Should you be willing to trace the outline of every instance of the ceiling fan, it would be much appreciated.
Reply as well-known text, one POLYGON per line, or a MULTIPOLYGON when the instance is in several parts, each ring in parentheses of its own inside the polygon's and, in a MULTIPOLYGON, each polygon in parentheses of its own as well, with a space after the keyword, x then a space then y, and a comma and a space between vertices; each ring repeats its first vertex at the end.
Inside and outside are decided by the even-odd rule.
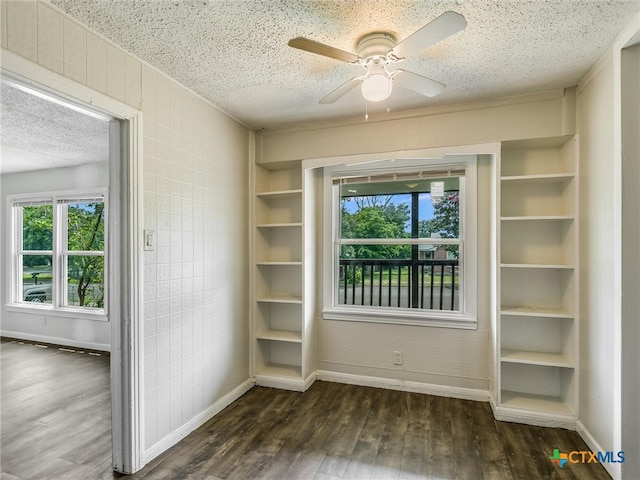
POLYGON ((399 43, 392 33, 381 31, 367 34, 357 42, 357 54, 344 51, 331 46, 302 37, 293 38, 287 43, 291 47, 317 54, 363 67, 367 72, 363 75, 352 78, 321 99, 320 104, 332 104, 358 85, 361 85, 362 94, 367 101, 374 102, 384 100, 390 96, 395 78, 403 86, 425 96, 430 97, 438 95, 446 86, 438 81, 401 69, 392 69, 392 66, 400 62, 409 56, 417 54, 427 47, 464 29, 467 24, 464 16, 452 11, 447 11, 399 43))

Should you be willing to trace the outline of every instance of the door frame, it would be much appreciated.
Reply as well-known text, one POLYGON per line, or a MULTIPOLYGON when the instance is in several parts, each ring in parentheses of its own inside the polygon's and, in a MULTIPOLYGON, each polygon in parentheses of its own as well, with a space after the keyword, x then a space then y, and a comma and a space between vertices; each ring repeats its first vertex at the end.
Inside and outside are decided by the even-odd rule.
POLYGON ((113 228, 109 229, 110 254, 109 261, 110 271, 121 273, 109 276, 109 315, 111 338, 110 371, 112 415, 112 462, 114 470, 123 473, 132 473, 143 467, 144 442, 143 433, 143 390, 142 373, 143 361, 142 302, 143 266, 140 245, 142 235, 142 113, 138 110, 50 71, 9 51, 3 50, 1 72, 3 76, 33 90, 114 119, 110 129, 109 189, 110 195, 109 222, 113 228))

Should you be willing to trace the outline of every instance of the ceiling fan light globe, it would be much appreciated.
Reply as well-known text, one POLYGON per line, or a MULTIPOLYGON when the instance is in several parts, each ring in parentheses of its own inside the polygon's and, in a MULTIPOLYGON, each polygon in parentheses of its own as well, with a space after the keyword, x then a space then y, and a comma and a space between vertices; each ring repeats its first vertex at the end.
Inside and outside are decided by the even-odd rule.
POLYGON ((387 99, 390 95, 392 91, 392 86, 393 84, 392 79, 385 75, 380 73, 377 73, 370 76, 364 80, 361 86, 362 95, 368 102, 378 102, 387 99))

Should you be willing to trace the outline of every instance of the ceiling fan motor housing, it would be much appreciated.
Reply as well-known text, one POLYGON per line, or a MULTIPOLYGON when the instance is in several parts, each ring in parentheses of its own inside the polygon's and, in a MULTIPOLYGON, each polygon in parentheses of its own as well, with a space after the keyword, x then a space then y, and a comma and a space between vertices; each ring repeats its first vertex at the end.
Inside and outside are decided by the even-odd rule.
POLYGON ((373 32, 360 38, 357 43, 356 50, 359 57, 365 60, 372 57, 385 57, 389 51, 393 49, 397 42, 397 38, 389 32, 373 32))

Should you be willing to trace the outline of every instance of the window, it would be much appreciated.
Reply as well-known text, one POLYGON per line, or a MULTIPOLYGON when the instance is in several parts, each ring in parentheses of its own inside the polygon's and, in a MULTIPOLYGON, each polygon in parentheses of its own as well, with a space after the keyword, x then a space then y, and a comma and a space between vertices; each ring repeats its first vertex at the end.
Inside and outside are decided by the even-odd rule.
POLYGON ((88 194, 55 194, 30 198, 12 198, 14 226, 14 288, 13 305, 61 310, 83 311, 87 313, 104 313, 105 297, 105 220, 106 216, 104 194, 95 192, 88 194))
POLYGON ((474 204, 475 188, 469 188, 470 179, 475 182, 475 157, 445 162, 411 161, 379 162, 363 171, 353 167, 327 168, 325 180, 331 200, 332 218, 330 282, 325 281, 331 292, 330 299, 325 299, 324 318, 442 325, 475 326, 475 301, 472 294, 475 289, 475 218, 469 223, 468 218, 474 204))

